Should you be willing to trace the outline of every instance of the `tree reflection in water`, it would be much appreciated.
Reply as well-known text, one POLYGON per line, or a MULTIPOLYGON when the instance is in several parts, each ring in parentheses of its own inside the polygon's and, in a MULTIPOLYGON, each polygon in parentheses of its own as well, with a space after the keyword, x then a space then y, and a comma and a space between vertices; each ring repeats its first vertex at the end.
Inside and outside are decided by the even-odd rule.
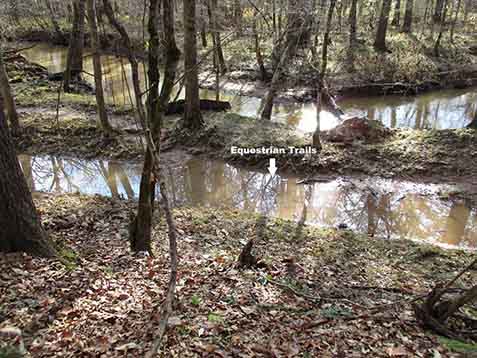
MULTIPOLYGON (((372 237, 389 238, 405 238, 430 241, 455 246, 477 247, 477 214, 466 203, 457 201, 449 202, 439 200, 437 193, 443 187, 373 178, 351 179, 343 178, 328 182, 306 185, 298 184, 297 178, 284 178, 263 173, 250 171, 220 162, 197 159, 193 159, 181 166, 165 167, 165 175, 170 193, 171 202, 174 206, 197 205, 216 207, 230 207, 267 214, 286 219, 327 227, 336 227, 341 224, 372 237)), ((19 160, 32 190, 60 193, 65 192, 77 192, 132 199, 137 197, 141 171, 139 164, 100 160, 90 161, 77 159, 20 155, 19 160)))

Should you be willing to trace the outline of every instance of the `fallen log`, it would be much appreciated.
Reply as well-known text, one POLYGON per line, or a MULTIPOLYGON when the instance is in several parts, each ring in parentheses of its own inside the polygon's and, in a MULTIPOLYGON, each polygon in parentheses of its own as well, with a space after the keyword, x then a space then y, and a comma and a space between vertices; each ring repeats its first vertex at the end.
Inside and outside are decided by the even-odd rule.
MULTIPOLYGON (((231 106, 230 102, 200 99, 200 109, 204 111, 212 111, 221 112, 230 110, 231 106)), ((167 109, 165 113, 167 115, 180 114, 184 113, 185 109, 185 100, 178 100, 173 102, 169 103, 167 109)))

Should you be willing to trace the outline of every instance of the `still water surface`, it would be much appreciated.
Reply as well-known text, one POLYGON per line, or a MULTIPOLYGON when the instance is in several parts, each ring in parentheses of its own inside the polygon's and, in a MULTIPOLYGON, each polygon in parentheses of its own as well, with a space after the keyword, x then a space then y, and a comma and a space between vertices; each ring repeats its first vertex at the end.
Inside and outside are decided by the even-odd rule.
MULTIPOLYGON (((432 92, 414 97, 398 96, 391 96, 352 98, 341 101, 339 104, 348 115, 365 115, 372 119, 380 120, 388 127, 408 127, 417 129, 432 128, 438 129, 457 128, 463 128, 471 121, 473 114, 477 109, 477 88, 461 90, 444 90, 432 92)), ((108 102, 113 104, 130 105, 130 98, 127 88, 132 88, 130 68, 126 59, 122 59, 114 56, 102 56, 105 92, 108 102)), ((273 120, 290 124, 296 127, 300 132, 313 132, 316 127, 316 106, 312 103, 297 103, 279 103, 275 105, 272 117, 273 120)), ((23 52, 27 59, 47 67, 50 72, 58 72, 63 71, 66 65, 66 48, 53 46, 48 44, 39 44, 23 52)), ((232 111, 245 116, 257 116, 261 107, 262 98, 240 95, 233 92, 221 91, 221 100, 232 102, 232 111)), ((320 114, 321 126, 324 130, 332 128, 338 124, 339 120, 329 112, 324 111, 320 114)), ((215 99, 215 91, 207 90, 201 90, 201 99, 215 99)), ((86 56, 85 67, 86 72, 93 73, 92 56, 86 56)), ((144 67, 140 66, 142 83, 144 83, 144 67)), ((93 79, 85 74, 85 79, 93 84, 93 79)))
MULTIPOLYGON (((231 207, 251 212, 258 212, 285 219, 300 220, 306 212, 306 223, 326 227, 336 227, 342 223, 350 228, 377 238, 402 238, 418 240, 449 246, 477 248, 477 212, 463 201, 440 201, 438 193, 452 188, 442 186, 372 178, 342 178, 324 183, 300 184, 297 178, 276 176, 271 180, 270 175, 238 168, 221 162, 194 158, 181 165, 164 169, 171 202, 175 207, 182 206, 231 207)), ((114 161, 69 159, 50 156, 32 156, 20 155, 19 160, 32 190, 58 193, 76 192, 134 199, 138 196, 141 171, 141 164, 114 161)))

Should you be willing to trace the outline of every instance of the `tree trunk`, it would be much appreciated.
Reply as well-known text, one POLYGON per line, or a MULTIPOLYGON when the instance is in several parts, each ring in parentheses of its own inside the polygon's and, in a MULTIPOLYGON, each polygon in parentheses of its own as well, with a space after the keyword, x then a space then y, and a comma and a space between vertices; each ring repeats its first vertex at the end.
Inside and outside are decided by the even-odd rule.
POLYGON ((273 101, 279 89, 283 71, 289 61, 295 57, 297 49, 301 42, 308 37, 310 26, 310 15, 307 11, 304 0, 289 0, 288 5, 288 23, 284 36, 284 40, 275 45, 272 55, 273 71, 272 80, 268 91, 263 101, 261 118, 270 121, 273 107, 273 101))
POLYGON ((18 135, 21 131, 21 129, 16 108, 16 106, 11 87, 9 83, 8 75, 6 71, 6 67, 3 59, 3 55, 2 44, 0 44, 0 102, 3 102, 2 109, 3 112, 3 106, 5 106, 8 120, 10 125, 10 128, 12 135, 18 135))
MULTIPOLYGON (((160 80, 159 65, 159 48, 160 44, 157 26, 159 16, 158 11, 159 0, 150 0, 148 28, 149 35, 148 68, 147 72, 150 85, 147 101, 147 126, 150 131, 153 142, 160 145, 160 134, 162 123, 162 114, 164 109, 161 109, 159 105, 159 84, 160 80)), ((144 251, 151 252, 152 224, 157 178, 153 175, 154 167, 154 160, 153 149, 148 145, 145 155, 145 159, 141 178, 138 211, 135 222, 136 229, 131 238, 131 245, 133 250, 137 252, 144 251)), ((161 148, 156 148, 156 154, 159 155, 161 148)))
POLYGON ((200 28, 201 26, 200 32, 202 45, 203 49, 208 47, 207 35, 206 26, 206 18, 205 20, 206 15, 204 10, 207 6, 206 2, 209 0, 203 0, 201 1, 203 2, 199 3, 200 9, 200 28), (203 1, 204 2, 206 3, 204 5, 203 1))
POLYGON ((43 229, 37 213, 26 181, 16 155, 13 142, 7 127, 5 118, 3 112, 3 107, 0 101, 0 173, 0 198, 0 252, 26 252, 31 254, 49 257, 55 256, 56 252, 43 229))
POLYGON ((174 61, 176 61, 180 58, 181 53, 177 46, 175 36, 175 27, 174 23, 175 19, 174 8, 174 4, 173 0, 163 0, 163 17, 164 37, 166 49, 166 56, 167 56, 174 61))
POLYGON ((218 7, 217 4, 217 0, 208 0, 208 10, 210 21, 210 25, 212 32, 212 37, 215 55, 214 58, 214 66, 219 68, 219 70, 222 75, 226 73, 227 69, 223 52, 221 41, 219 26, 217 16, 218 7))
POLYGON ((461 6, 461 0, 458 0, 454 19, 451 26, 450 34, 450 38, 451 42, 454 42, 454 35, 455 27, 457 23, 461 6))
POLYGON ((389 16, 391 5, 391 0, 383 0, 382 3, 381 12, 379 20, 378 27, 374 44, 374 48, 378 51, 383 52, 387 51, 386 44, 386 39, 387 31, 389 16))
POLYGON ((195 14, 196 6, 196 0, 184 0, 184 7, 183 11, 184 21, 184 60, 185 82, 186 91, 185 96, 186 106, 185 104, 184 123, 184 127, 192 131, 200 129, 203 125, 203 121, 200 109, 199 84, 198 81, 197 54, 196 23, 196 18, 195 14))
POLYGON ((406 5, 404 20, 402 30, 402 32, 411 34, 412 30, 413 12, 414 4, 414 0, 407 0, 406 5))
POLYGON ((348 56, 347 57, 348 67, 350 71, 354 71, 354 65, 355 53, 357 45, 357 8, 358 0, 352 0, 349 16, 349 23, 350 27, 349 40, 348 56))
POLYGON ((443 9, 443 11, 440 17, 440 21, 439 32, 437 39, 434 46, 434 56, 439 58, 440 54, 440 45, 442 37, 446 27, 445 24, 447 13, 447 0, 444 0, 443 9))
POLYGON ((260 43, 260 39, 257 27, 257 22, 258 12, 255 12, 255 14, 252 25, 252 29, 254 38, 255 51, 257 63, 258 67, 259 67, 260 77, 263 82, 267 81, 269 77, 265 67, 261 50, 260 43))
POLYGON ((445 4, 445 0, 436 0, 436 2, 433 17, 433 22, 436 23, 440 23, 442 20, 443 22, 443 12, 445 4))
POLYGON ((263 100, 261 116, 261 120, 271 120, 271 118, 273 107, 273 102, 276 95, 280 86, 279 86, 282 70, 285 65, 288 59, 291 45, 289 45, 284 51, 275 71, 272 78, 268 92, 263 100))
POLYGON ((237 35, 240 36, 242 35, 242 16, 243 16, 241 4, 241 0, 234 0, 234 19, 236 27, 237 35))
POLYGON ((73 6, 73 19, 72 30, 69 43, 66 68, 64 74, 64 91, 69 93, 70 89, 71 81, 80 79, 83 68, 83 59, 84 37, 85 6, 85 0, 75 0, 73 6))
POLYGON ((44 0, 45 4, 48 11, 49 12, 50 20, 52 24, 57 40, 59 40, 63 39, 63 35, 60 28, 59 24, 56 17, 55 12, 51 5, 50 0, 44 0))
POLYGON ((95 90, 100 124, 105 136, 108 137, 113 134, 113 130, 108 120, 104 97, 103 82, 101 59, 99 49, 99 39, 97 23, 96 6, 96 0, 87 0, 88 21, 89 25, 91 40, 91 44, 93 55, 93 61, 95 85, 95 90))
POLYGON ((319 74, 318 86, 317 90, 316 99, 316 105, 317 126, 315 131, 313 135, 313 147, 319 150, 323 149, 322 148, 320 138, 320 115, 322 107, 323 95, 325 88, 325 79, 327 70, 328 54, 328 46, 330 41, 330 37, 331 27, 333 16, 333 12, 336 4, 336 0, 330 0, 329 8, 328 10, 326 28, 323 41, 322 51, 321 70, 319 74))
POLYGON ((396 26, 396 27, 400 25, 401 9, 401 0, 396 0, 395 3, 394 13, 392 22, 391 23, 392 26, 396 26))

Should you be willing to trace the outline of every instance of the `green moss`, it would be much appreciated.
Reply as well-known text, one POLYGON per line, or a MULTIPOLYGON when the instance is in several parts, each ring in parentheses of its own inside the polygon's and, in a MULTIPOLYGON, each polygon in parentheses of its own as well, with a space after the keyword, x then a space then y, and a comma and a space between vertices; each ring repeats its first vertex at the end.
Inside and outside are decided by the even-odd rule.
POLYGON ((438 337, 438 339, 439 343, 443 345, 453 352, 462 353, 473 353, 477 352, 477 344, 472 344, 463 342, 456 340, 451 339, 444 337, 438 337))
POLYGON ((21 352, 20 352, 14 347, 7 346, 5 347, 0 347, 0 358, 20 358, 24 356, 21 352))

